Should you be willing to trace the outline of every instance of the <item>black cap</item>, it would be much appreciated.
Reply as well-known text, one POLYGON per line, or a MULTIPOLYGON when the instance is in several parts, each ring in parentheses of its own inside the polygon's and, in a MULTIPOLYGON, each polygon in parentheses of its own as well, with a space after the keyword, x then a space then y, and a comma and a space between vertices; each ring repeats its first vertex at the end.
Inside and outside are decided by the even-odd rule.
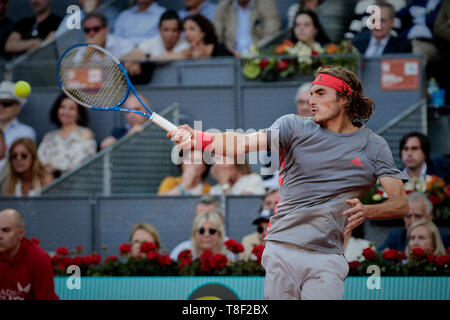
POLYGON ((264 209, 260 211, 258 217, 254 220, 252 224, 258 224, 263 221, 268 222, 270 221, 270 217, 274 215, 274 210, 272 209, 264 209))

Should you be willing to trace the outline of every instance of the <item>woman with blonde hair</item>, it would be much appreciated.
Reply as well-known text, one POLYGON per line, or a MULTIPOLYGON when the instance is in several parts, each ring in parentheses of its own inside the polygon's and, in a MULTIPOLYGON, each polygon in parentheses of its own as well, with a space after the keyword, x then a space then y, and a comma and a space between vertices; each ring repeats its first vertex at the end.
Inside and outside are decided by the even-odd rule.
POLYGON ((34 141, 29 138, 19 138, 12 143, 9 152, 8 162, 9 170, 9 174, 3 186, 3 195, 28 196, 33 196, 40 195, 41 189, 49 184, 53 180, 53 176, 45 170, 37 155, 37 147, 34 141))
POLYGON ((161 251, 163 248, 161 240, 158 232, 156 228, 152 225, 148 223, 137 223, 134 227, 130 235, 130 244, 132 248, 131 253, 133 257, 145 257, 145 253, 141 253, 141 244, 145 242, 150 242, 156 244, 156 251, 161 251))
POLYGON ((193 259, 199 258, 206 250, 211 250, 213 254, 221 253, 222 254, 228 254, 228 253, 224 245, 225 227, 220 214, 214 210, 210 212, 204 213, 196 216, 193 223, 191 238, 191 247, 193 259))
POLYGON ((428 253, 431 253, 435 255, 441 255, 445 254, 445 250, 439 231, 437 227, 433 222, 426 220, 420 220, 413 223, 408 230, 407 233, 408 240, 407 253, 410 256, 413 248, 420 248, 424 250, 428 253))

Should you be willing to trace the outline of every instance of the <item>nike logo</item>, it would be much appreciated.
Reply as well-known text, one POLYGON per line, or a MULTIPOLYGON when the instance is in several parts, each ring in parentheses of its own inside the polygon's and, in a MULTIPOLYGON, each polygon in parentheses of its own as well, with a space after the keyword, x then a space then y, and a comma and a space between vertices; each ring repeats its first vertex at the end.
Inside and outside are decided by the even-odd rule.
POLYGON ((363 166, 363 162, 362 164, 360 157, 358 157, 354 159, 349 163, 351 164, 359 166, 363 166))

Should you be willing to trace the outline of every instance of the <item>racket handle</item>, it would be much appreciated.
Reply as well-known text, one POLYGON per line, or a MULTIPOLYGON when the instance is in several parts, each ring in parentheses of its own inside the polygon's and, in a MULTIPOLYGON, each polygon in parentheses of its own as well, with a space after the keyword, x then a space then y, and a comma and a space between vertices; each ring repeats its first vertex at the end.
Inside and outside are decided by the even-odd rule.
POLYGON ((177 129, 177 126, 172 123, 163 117, 157 114, 158 113, 153 113, 151 117, 150 118, 153 122, 162 128, 167 131, 171 131, 177 129))

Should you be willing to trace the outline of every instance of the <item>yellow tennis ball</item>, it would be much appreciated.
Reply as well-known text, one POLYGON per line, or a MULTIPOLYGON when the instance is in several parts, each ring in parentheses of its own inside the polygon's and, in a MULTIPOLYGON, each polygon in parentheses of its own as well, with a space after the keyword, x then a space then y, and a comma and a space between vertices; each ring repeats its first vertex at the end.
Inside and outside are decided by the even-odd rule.
POLYGON ((19 81, 15 84, 14 88, 14 92, 16 96, 20 98, 24 98, 28 96, 30 94, 31 90, 31 88, 27 81, 19 81))

